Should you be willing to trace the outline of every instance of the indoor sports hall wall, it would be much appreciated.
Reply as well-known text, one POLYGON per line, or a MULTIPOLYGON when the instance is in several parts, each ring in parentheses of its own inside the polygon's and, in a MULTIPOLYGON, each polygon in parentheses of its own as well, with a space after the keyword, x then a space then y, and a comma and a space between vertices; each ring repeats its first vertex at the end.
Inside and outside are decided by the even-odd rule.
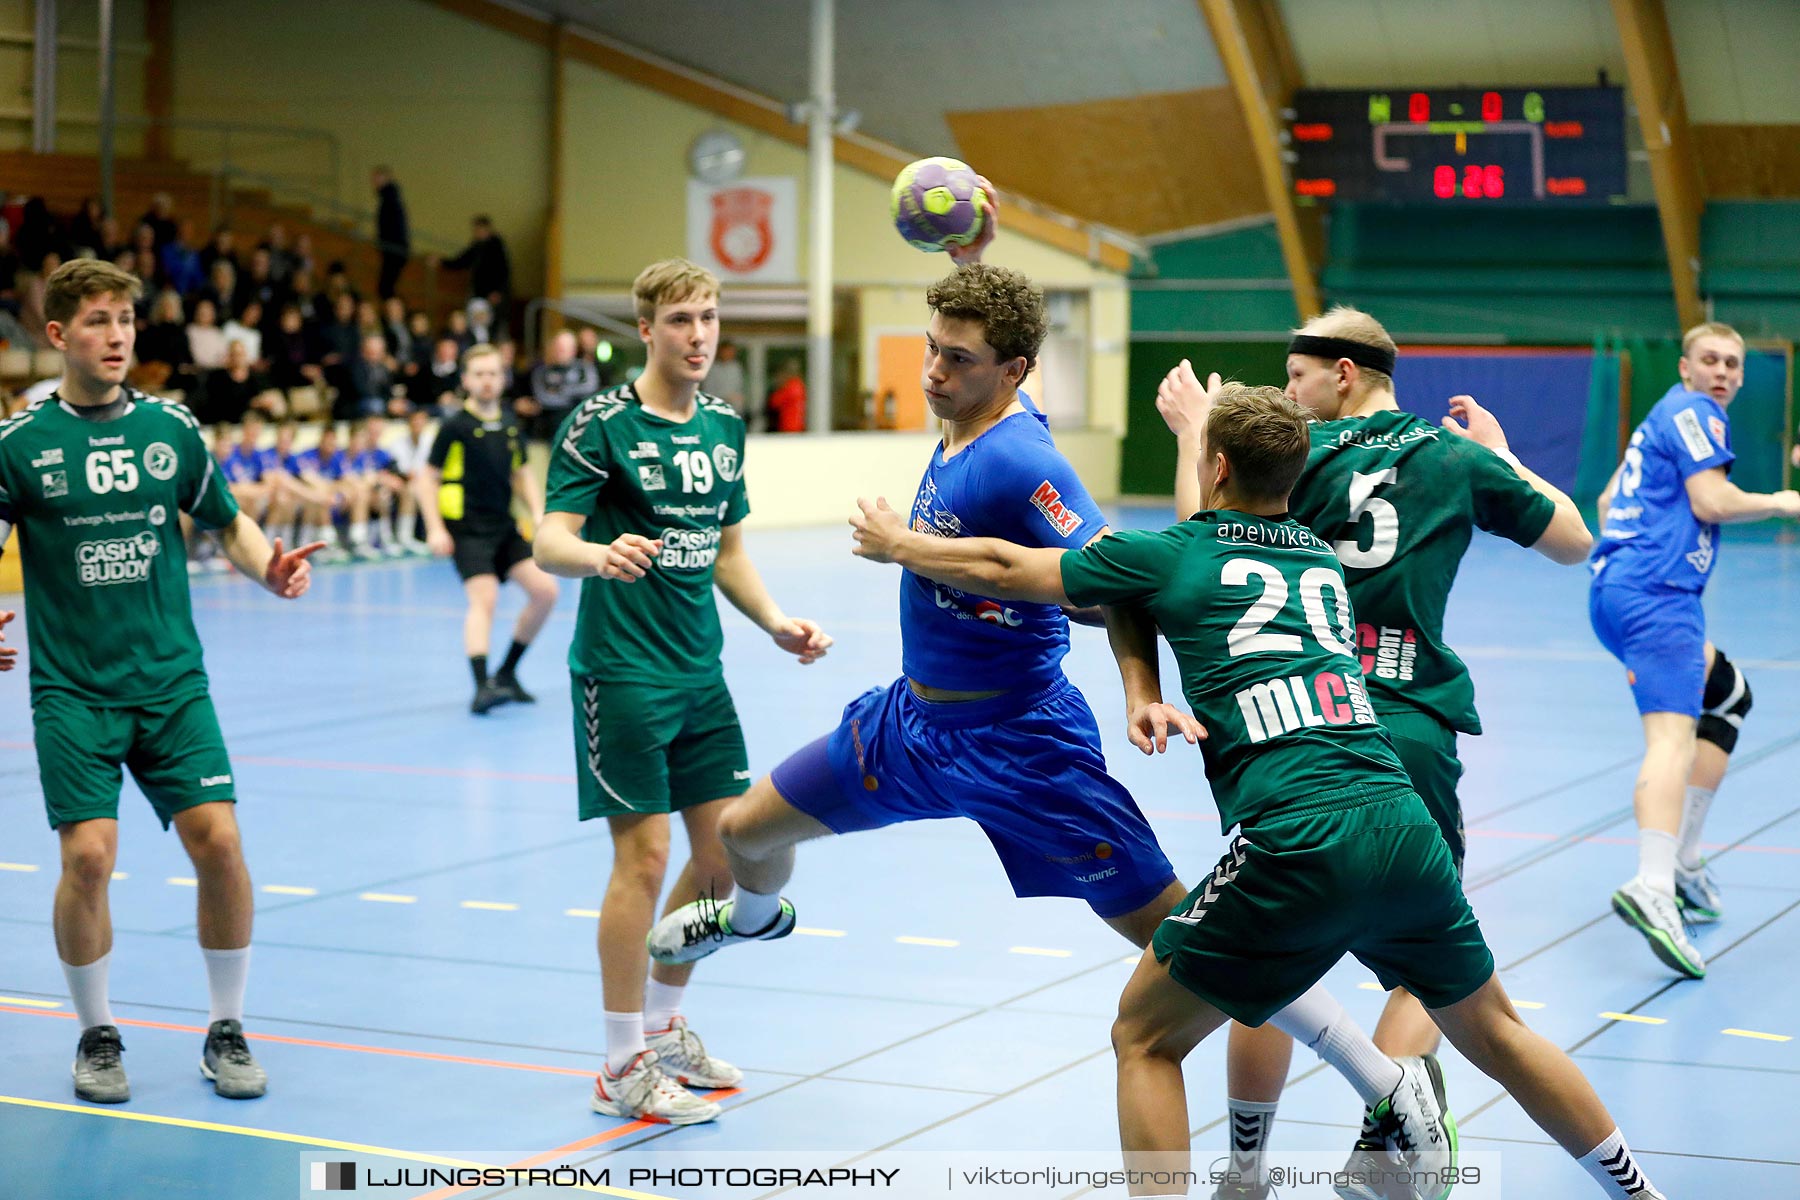
MULTIPOLYGON (((94 154, 98 152, 98 56, 93 48, 97 27, 97 3, 64 3, 57 14, 61 45, 58 62, 58 151, 65 154, 94 154)), ((35 7, 33 0, 0 0, 0 105, 0 150, 30 150, 32 143, 33 43, 27 40, 35 36, 35 7)), ((143 131, 131 123, 144 115, 144 80, 147 49, 144 0, 114 0, 115 56, 115 106, 122 123, 116 137, 116 152, 124 157, 142 154, 143 131)))

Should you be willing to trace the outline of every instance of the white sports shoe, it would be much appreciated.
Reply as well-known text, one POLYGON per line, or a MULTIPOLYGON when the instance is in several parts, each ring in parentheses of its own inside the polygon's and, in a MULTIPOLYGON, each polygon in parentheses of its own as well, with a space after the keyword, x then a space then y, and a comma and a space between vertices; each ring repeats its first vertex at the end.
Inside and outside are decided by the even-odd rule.
POLYGON ((1451 1191, 1450 1177, 1458 1162, 1458 1132, 1449 1109, 1441 1069, 1434 1055, 1395 1059, 1403 1078, 1393 1092, 1365 1112, 1363 1129, 1344 1171, 1364 1178, 1333 1188, 1345 1200, 1385 1200, 1396 1195, 1423 1200, 1443 1200, 1451 1191))
POLYGON ((1643 935, 1651 949, 1662 962, 1680 974, 1695 979, 1704 977, 1706 970, 1704 959, 1688 937, 1675 897, 1655 891, 1640 877, 1635 877, 1613 893, 1612 906, 1619 917, 1643 935))
POLYGON ((677 908, 657 921, 647 939, 648 955, 656 962, 670 964, 691 962, 707 956, 724 946, 743 942, 775 940, 789 936, 796 927, 797 919, 793 905, 784 898, 780 898, 778 915, 763 929, 749 933, 740 932, 731 925, 733 901, 704 898, 677 908))
POLYGON ((663 1071, 681 1084, 691 1088, 712 1089, 736 1087, 742 1082, 743 1072, 728 1062, 709 1056, 700 1038, 690 1030, 685 1017, 677 1015, 664 1030, 645 1034, 647 1047, 656 1054, 663 1071))
POLYGON ((1683 917, 1691 925, 1717 922, 1723 914, 1722 899, 1716 882, 1707 863, 1703 861, 1698 867, 1689 870, 1677 864, 1675 872, 1675 889, 1676 901, 1683 917))
POLYGON ((720 1105, 693 1095, 662 1071, 655 1051, 647 1050, 635 1057, 622 1073, 615 1075, 605 1065, 596 1078, 591 1107, 594 1112, 610 1116, 677 1126, 708 1122, 718 1118, 720 1105))

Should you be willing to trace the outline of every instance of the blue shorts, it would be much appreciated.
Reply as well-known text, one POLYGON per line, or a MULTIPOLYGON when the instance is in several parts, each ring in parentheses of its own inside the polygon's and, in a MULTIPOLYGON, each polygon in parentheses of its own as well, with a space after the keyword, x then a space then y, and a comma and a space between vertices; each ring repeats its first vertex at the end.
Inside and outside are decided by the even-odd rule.
POLYGON ((886 688, 872 689, 847 706, 839 729, 798 751, 774 770, 770 781, 787 802, 841 834, 915 820, 968 817, 985 831, 1018 897, 1061 896, 1083 900, 1102 918, 1119 917, 1142 908, 1176 880, 1174 871, 1129 792, 1107 774, 1096 722, 1082 694, 1065 677, 1042 689, 976 701, 947 703, 921 700, 902 678, 886 688))
POLYGON ((1705 683, 1705 621, 1700 593, 1674 589, 1645 590, 1617 585, 1592 586, 1590 593, 1590 621, 1602 645, 1627 667, 1627 677, 1640 713, 1669 712, 1699 717, 1705 683))

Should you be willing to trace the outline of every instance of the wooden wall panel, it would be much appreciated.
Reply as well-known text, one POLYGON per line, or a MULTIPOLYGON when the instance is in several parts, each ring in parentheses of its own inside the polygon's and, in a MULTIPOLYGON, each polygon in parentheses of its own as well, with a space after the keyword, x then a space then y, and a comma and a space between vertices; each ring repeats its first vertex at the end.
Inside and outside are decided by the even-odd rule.
POLYGON ((1705 196, 1710 199, 1800 199, 1800 124, 1755 125, 1749 124, 1696 124, 1691 128, 1705 196))
POLYGON ((949 113, 945 115, 964 158, 1004 190, 1012 188, 1079 217, 1143 235, 1255 215, 1267 211, 1245 123, 1230 89, 1223 87, 1054 106, 949 113))

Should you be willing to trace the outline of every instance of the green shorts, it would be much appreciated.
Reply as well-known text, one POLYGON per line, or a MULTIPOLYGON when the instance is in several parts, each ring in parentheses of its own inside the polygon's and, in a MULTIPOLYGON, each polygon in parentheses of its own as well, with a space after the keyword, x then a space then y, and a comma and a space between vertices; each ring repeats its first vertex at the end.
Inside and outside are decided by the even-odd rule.
POLYGON ((1257 1026, 1295 1000, 1349 952, 1374 971, 1384 990, 1403 985, 1431 1009, 1449 1005, 1468 997, 1494 973, 1494 962, 1456 876, 1445 841, 1419 797, 1411 791, 1384 790, 1373 794, 1328 797, 1326 803, 1245 827, 1215 869, 1158 928, 1152 947, 1175 981, 1245 1025, 1257 1026))
POLYGON ((51 827, 97 818, 117 818, 122 779, 121 766, 129 769, 166 830, 177 812, 205 802, 235 800, 232 770, 212 700, 205 692, 153 705, 127 708, 96 706, 63 694, 47 693, 33 700, 34 735, 42 790, 51 827))
POLYGON ((1456 731, 1431 715, 1409 709, 1388 711, 1377 708, 1378 719, 1386 730, 1415 790, 1440 828, 1450 849, 1458 877, 1462 877, 1466 845, 1461 806, 1456 790, 1464 768, 1456 754, 1456 731))
POLYGON ((635 813, 671 813, 697 804, 745 793, 751 780, 744 740, 732 699, 723 679, 699 686, 669 687, 608 681, 572 674, 572 686, 580 820, 635 813))

